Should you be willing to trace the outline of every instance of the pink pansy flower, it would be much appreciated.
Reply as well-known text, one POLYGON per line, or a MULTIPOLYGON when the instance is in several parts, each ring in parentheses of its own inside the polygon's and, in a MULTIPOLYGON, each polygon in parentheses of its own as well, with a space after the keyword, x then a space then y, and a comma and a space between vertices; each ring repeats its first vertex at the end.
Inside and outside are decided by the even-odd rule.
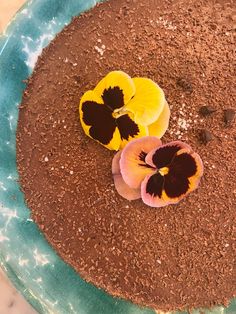
POLYGON ((141 198, 145 204, 154 207, 160 207, 177 203, 191 192, 197 188, 203 173, 203 164, 199 155, 192 150, 190 146, 180 141, 176 141, 163 145, 159 138, 151 136, 147 136, 142 138, 134 140, 128 144, 124 149, 116 154, 113 160, 112 167, 112 172, 116 189, 120 195, 129 200, 133 200, 141 198))

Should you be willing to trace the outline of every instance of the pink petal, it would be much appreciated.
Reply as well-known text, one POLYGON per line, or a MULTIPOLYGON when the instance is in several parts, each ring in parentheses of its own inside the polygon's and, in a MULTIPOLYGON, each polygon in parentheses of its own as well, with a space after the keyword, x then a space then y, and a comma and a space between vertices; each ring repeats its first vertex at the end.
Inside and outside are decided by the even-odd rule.
POLYGON ((121 175, 113 175, 113 176, 115 187, 118 193, 124 198, 130 201, 135 200, 141 198, 141 193, 140 188, 138 189, 133 189, 128 186, 123 179, 121 175))
POLYGON ((141 193, 140 188, 138 189, 133 189, 128 186, 123 179, 121 174, 120 171, 120 161, 121 151, 119 151, 114 157, 112 163, 112 171, 115 187, 118 193, 123 197, 128 200, 135 200, 140 198, 141 197, 141 193))
POLYGON ((121 152, 123 151, 118 151, 113 158, 112 163, 112 173, 113 175, 120 174, 120 162, 121 152))
MULTIPOLYGON (((201 159, 198 154, 193 152, 190 146, 181 142, 173 142, 169 144, 163 146, 165 147, 171 144, 177 145, 180 149, 176 152, 176 157, 173 162, 181 156, 188 154, 195 160, 197 167, 196 172, 190 177, 187 176, 182 178, 189 181, 189 188, 185 191, 187 192, 180 195, 181 196, 171 197, 168 194, 168 188, 167 184, 170 184, 170 182, 167 182, 168 174, 163 184, 162 190, 160 193, 160 188, 162 185, 157 182, 162 183, 159 179, 155 181, 150 180, 155 176, 151 175, 148 175, 143 182, 141 186, 141 196, 144 203, 152 207, 160 207, 178 203, 186 196, 191 192, 195 190, 198 186, 201 178, 203 174, 203 164, 201 159)), ((154 154, 158 149, 149 153, 148 159, 148 163, 153 162, 153 158, 154 154)), ((181 184, 180 180, 181 176, 176 178, 176 184, 181 184)), ((183 168, 183 173, 187 169, 183 168)), ((178 171, 182 168, 178 167, 178 171)), ((156 163, 156 159, 155 161, 154 166, 156 163)), ((184 167, 184 165, 181 166, 184 167)))
POLYGON ((156 169, 154 169, 145 163, 145 158, 148 153, 155 148, 155 150, 161 145, 161 141, 156 137, 150 136, 146 136, 132 141, 126 145, 121 154, 120 164, 120 168, 122 176, 125 182, 132 188, 136 189, 140 188, 142 182, 147 175, 156 171, 156 169))
POLYGON ((162 194, 160 198, 157 194, 157 196, 150 195, 152 194, 147 193, 147 184, 149 180, 152 175, 151 173, 150 175, 146 176, 146 177, 142 183, 141 186, 141 197, 144 203, 149 206, 158 208, 166 206, 170 204, 169 200, 164 200, 162 196, 162 194))

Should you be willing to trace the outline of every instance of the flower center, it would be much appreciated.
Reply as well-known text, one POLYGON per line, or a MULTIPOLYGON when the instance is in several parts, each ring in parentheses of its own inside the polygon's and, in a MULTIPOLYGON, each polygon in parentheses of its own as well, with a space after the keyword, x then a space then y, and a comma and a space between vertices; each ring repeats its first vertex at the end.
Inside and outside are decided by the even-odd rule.
POLYGON ((122 116, 126 114, 127 114, 127 112, 125 108, 123 107, 121 108, 115 109, 112 114, 113 118, 117 119, 122 116))
POLYGON ((168 167, 165 167, 161 168, 157 171, 159 172, 161 176, 164 176, 168 174, 169 172, 169 168, 168 167))

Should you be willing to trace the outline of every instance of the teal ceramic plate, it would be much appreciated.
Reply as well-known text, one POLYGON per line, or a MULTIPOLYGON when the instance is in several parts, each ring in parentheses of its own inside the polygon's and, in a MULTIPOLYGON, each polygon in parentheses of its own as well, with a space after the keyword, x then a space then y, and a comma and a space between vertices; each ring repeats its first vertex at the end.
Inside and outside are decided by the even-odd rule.
MULTIPOLYGON (((142 309, 128 302, 111 297, 103 291, 83 281, 73 269, 62 261, 51 248, 30 217, 30 211, 24 203, 24 197, 20 189, 16 164, 15 136, 18 114, 18 108, 25 85, 23 81, 31 74, 38 56, 42 50, 65 25, 70 22, 72 17, 95 5, 99 1, 91 0, 36 0, 27 2, 25 6, 19 11, 7 29, 6 33, 0 38, 0 261, 3 268, 17 288, 28 300, 39 313, 68 314, 72 313, 87 314, 150 314, 155 312, 148 309, 142 309)), ((227 309, 220 307, 204 313, 236 313, 236 304, 234 300, 227 309)), ((197 309, 194 313, 200 313, 197 309)))

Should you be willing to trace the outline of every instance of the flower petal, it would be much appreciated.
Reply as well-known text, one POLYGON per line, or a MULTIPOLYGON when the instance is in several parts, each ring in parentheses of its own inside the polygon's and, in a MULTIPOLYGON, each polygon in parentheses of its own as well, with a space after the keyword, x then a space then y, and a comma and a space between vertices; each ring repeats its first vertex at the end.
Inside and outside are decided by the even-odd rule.
POLYGON ((112 112, 116 109, 121 108, 124 106, 124 94, 121 88, 117 86, 114 87, 110 87, 107 89, 105 89, 102 95, 102 97, 104 104, 108 107, 109 107, 112 112))
POLYGON ((120 162, 121 151, 119 151, 114 157, 112 163, 112 171, 115 187, 118 193, 123 197, 128 200, 135 200, 140 198, 141 197, 141 193, 140 189, 133 189, 128 186, 123 179, 121 174, 120 171, 120 167, 119 160, 120 162))
POLYGON ((179 200, 189 192, 190 183, 188 179, 188 178, 183 175, 179 174, 178 175, 170 171, 165 177, 164 189, 166 194, 168 198, 173 199, 174 199, 178 198, 179 200))
POLYGON ((180 141, 174 141, 157 148, 150 151, 146 157, 146 162, 150 165, 157 168, 158 169, 165 167, 167 167, 171 162, 177 153, 184 149, 185 150, 191 151, 191 147, 188 145, 180 141))
POLYGON ((122 175, 113 175, 114 183, 116 189, 119 194, 120 195, 124 198, 130 201, 140 199, 141 197, 141 193, 140 188, 136 189, 130 188, 125 182, 122 177, 122 175))
POLYGON ((195 153, 190 153, 184 150, 179 154, 177 154, 170 166, 169 172, 165 177, 164 189, 167 197, 171 199, 175 199, 178 201, 191 192, 197 188, 200 181, 200 179, 203 174, 203 165, 201 159, 199 155, 195 153))
POLYGON ((164 181, 164 186, 165 184, 165 178, 159 174, 158 173, 154 175, 148 175, 142 183, 141 188, 141 196, 144 203, 149 206, 159 208, 159 207, 163 207, 169 205, 178 203, 179 201, 183 199, 186 194, 182 194, 181 196, 173 198, 168 196, 165 191, 163 186, 162 192, 160 197, 160 187, 162 182, 164 181), (155 178, 151 178, 155 176, 157 177, 155 178), (155 189, 156 187, 156 193, 155 191, 154 193, 155 189), (157 193, 158 190, 158 195, 157 193))
POLYGON ((112 163, 112 174, 115 175, 121 174, 120 167, 120 160, 122 151, 118 151, 113 158, 112 163))
POLYGON ((94 89, 94 92, 102 97, 103 95, 103 99, 108 102, 110 107, 114 110, 115 109, 123 107, 122 103, 127 104, 134 95, 136 90, 135 85, 131 77, 124 72, 122 71, 112 71, 103 78, 94 89), (122 93, 123 100, 121 102, 121 94, 119 91, 123 92, 122 93), (115 91, 112 96, 112 91, 114 92, 115 91))
POLYGON ((101 105, 103 105, 103 101, 101 97, 100 97, 92 91, 90 90, 83 94, 83 95, 80 101, 79 108, 79 112, 81 124, 85 133, 89 136, 89 133, 90 125, 87 125, 84 121, 84 117, 82 109, 82 104, 88 101, 93 102, 94 102, 96 106, 96 104, 101 105))
POLYGON ((170 115, 170 111, 169 106, 167 102, 166 101, 163 110, 158 118, 155 122, 148 126, 149 134, 151 136, 156 136, 160 138, 163 136, 168 128, 169 124, 170 115))
POLYGON ((170 203, 162 198, 163 192, 164 177, 159 174, 160 173, 157 173, 153 174, 147 175, 141 185, 141 196, 144 203, 149 206, 154 207, 161 207, 165 206, 169 204, 170 203))
POLYGON ((126 114, 116 119, 116 121, 118 128, 120 132, 121 138, 121 145, 120 149, 123 149, 129 141, 134 140, 132 139, 143 137, 148 135, 148 131, 147 127, 141 125, 137 125, 134 121, 133 118, 133 114, 129 113, 130 114, 126 114))
POLYGON ((195 160, 197 166, 197 170, 195 174, 191 177, 188 178, 190 183, 190 192, 194 190, 198 187, 200 180, 203 175, 204 169, 203 163, 200 157, 197 153, 192 153, 192 156, 195 160))
POLYGON ((149 165, 155 166, 159 169, 165 170, 167 172, 161 171, 147 176, 142 183, 141 188, 141 195, 142 199, 148 206, 159 207, 177 203, 187 195, 198 187, 200 179, 203 174, 203 164, 199 155, 193 152, 190 146, 180 141, 176 141, 160 147, 151 151, 146 157, 145 160, 149 165))
POLYGON ((160 115, 163 110, 165 102, 165 98, 163 90, 154 82, 147 78, 132 78, 136 88, 135 96, 125 105, 126 110, 131 111, 134 115, 135 122, 139 124, 148 126, 156 121, 160 115))
POLYGON ((153 149, 161 145, 161 141, 157 137, 153 137, 147 136, 148 137, 143 137, 139 139, 135 139, 125 146, 122 152, 120 161, 121 173, 124 180, 129 186, 136 189, 140 187, 142 182, 147 175, 156 171, 156 169, 151 167, 145 162, 145 158, 148 152, 153 149))
POLYGON ((168 173, 171 173, 176 176, 181 176, 181 175, 187 178, 192 176, 196 174, 197 172, 197 165, 195 160, 193 156, 190 154, 184 151, 182 153, 175 156, 170 166, 170 172, 168 173))
POLYGON ((112 117, 112 113, 102 102, 98 103, 97 101, 101 101, 101 98, 96 95, 93 91, 88 91, 90 92, 85 93, 81 100, 80 105, 80 118, 81 124, 86 134, 90 137, 101 143, 101 144, 110 149, 118 150, 120 146, 121 141, 119 132, 117 128, 115 119, 112 117), (104 125, 106 126, 104 129, 104 125))

